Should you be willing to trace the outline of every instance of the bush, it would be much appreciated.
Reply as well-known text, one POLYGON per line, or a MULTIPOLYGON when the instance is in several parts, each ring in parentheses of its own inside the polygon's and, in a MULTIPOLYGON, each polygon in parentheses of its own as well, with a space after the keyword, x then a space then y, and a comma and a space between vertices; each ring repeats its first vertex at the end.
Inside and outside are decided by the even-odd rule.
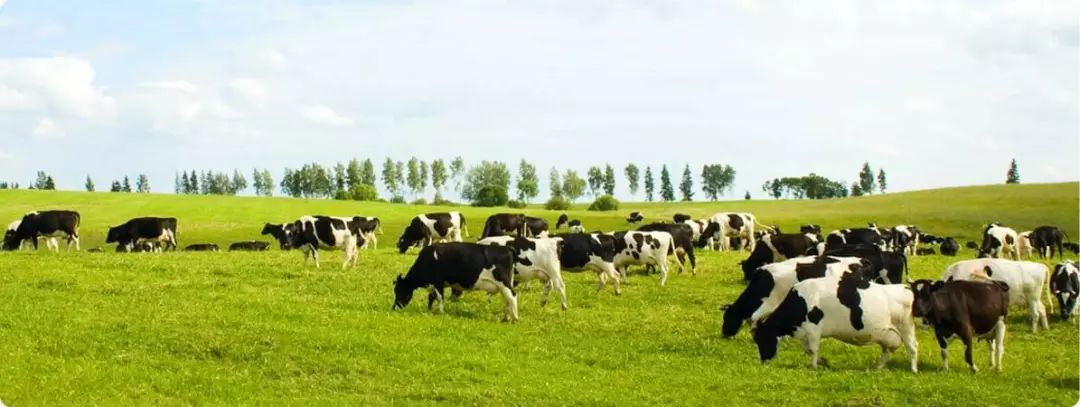
POLYGON ((564 198, 560 196, 554 196, 549 199, 545 204, 545 209, 550 210, 566 210, 570 209, 571 203, 564 198))
POLYGON ((505 206, 509 199, 508 193, 507 189, 501 186, 494 185, 490 186, 486 186, 480 189, 473 198, 472 205, 480 207, 490 207, 505 206))
POLYGON ((412 204, 410 205, 427 205, 427 201, 423 198, 419 198, 410 203, 412 204))
POLYGON ((507 206, 511 208, 520 209, 526 208, 527 204, 525 202, 517 200, 510 200, 507 202, 507 206))
POLYGON ((374 186, 363 184, 359 184, 352 187, 349 192, 350 199, 360 201, 375 201, 380 199, 374 186))
POLYGON ((343 189, 338 189, 335 193, 333 197, 333 199, 338 200, 345 200, 349 199, 349 194, 343 189))
POLYGON ((593 211, 611 211, 618 210, 619 204, 618 200, 610 195, 602 195, 595 200, 589 207, 588 210, 593 211))
POLYGON ((400 196, 395 196, 390 199, 390 203, 395 203, 402 204, 407 203, 404 197, 400 196))

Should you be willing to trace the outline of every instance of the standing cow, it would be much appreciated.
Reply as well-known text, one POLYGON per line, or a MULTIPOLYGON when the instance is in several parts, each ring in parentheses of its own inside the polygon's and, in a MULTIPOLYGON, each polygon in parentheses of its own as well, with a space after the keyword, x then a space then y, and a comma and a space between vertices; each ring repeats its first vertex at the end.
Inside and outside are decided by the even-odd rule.
POLYGON ((832 247, 855 244, 869 244, 877 246, 883 250, 886 248, 887 241, 876 224, 870 222, 866 228, 851 228, 831 231, 826 238, 826 250, 830 250, 832 247))
POLYGON ((494 236, 500 236, 512 234, 523 237, 527 237, 526 228, 526 215, 519 213, 515 214, 505 213, 498 213, 488 217, 482 230, 481 239, 494 236))
MULTIPOLYGON (((705 244, 707 239, 714 238, 719 242, 719 250, 727 250, 731 247, 729 239, 733 237, 739 238, 744 243, 743 245, 748 251, 753 252, 755 244, 754 240, 754 231, 755 225, 760 225, 754 215, 749 213, 737 213, 722 212, 712 215, 708 220, 708 225, 703 232, 699 241, 699 245, 705 244)), ((769 227, 761 225, 765 228, 769 227)))
POLYGON ((316 216, 304 216, 292 223, 292 228, 288 234, 289 246, 301 250, 304 255, 305 265, 309 256, 313 259, 316 268, 320 267, 318 252, 320 248, 328 249, 335 248, 340 248, 344 251, 343 269, 351 265, 355 267, 358 258, 359 240, 359 225, 350 218, 334 217, 314 215, 316 216))
POLYGON ((914 295, 913 316, 923 318, 934 327, 935 336, 940 347, 944 370, 948 370, 948 339, 954 335, 959 336, 965 346, 965 360, 973 372, 978 371, 972 359, 972 341, 977 338, 987 339, 990 344, 990 366, 1000 371, 1002 367, 1002 359, 1006 329, 1005 318, 1008 312, 1009 300, 1009 286, 999 281, 990 282, 956 281, 943 282, 941 281, 917 280, 910 285, 914 295))
POLYGON ((1030 237, 1032 246, 1041 258, 1052 258, 1054 254, 1054 249, 1056 249, 1059 259, 1063 256, 1063 241, 1066 237, 1063 231, 1059 228, 1055 226, 1039 226, 1031 231, 1030 237))
POLYGON ((676 255, 681 268, 685 261, 688 257, 691 267, 692 275, 696 275, 696 260, 694 252, 694 240, 692 228, 689 225, 682 223, 671 224, 667 223, 652 223, 638 228, 639 231, 656 231, 667 232, 672 236, 676 255))
POLYGON ((1014 260, 1019 260, 1018 241, 1018 234, 1014 229, 994 223, 990 223, 984 230, 983 235, 983 241, 978 253, 978 257, 983 258, 1001 258, 1003 253, 1007 253, 1014 260))
POLYGON ((744 274, 744 280, 749 281, 751 274, 760 267, 767 264, 780 262, 788 259, 802 256, 823 254, 824 245, 819 243, 815 235, 811 234, 767 234, 760 239, 747 259, 739 262, 744 274))
POLYGON ((462 242, 462 232, 468 237, 468 231, 465 219, 461 213, 456 211, 449 212, 429 213, 415 216, 403 232, 397 243, 397 247, 400 253, 404 254, 408 248, 414 246, 425 247, 435 242, 443 242, 447 241, 462 242))
POLYGON ((1049 269, 1045 264, 1022 261, 1013 261, 1002 259, 990 259, 984 258, 957 262, 949 266, 940 280, 947 282, 952 280, 999 281, 1009 286, 1010 304, 1026 304, 1030 315, 1032 333, 1036 332, 1040 321, 1044 329, 1048 329, 1047 311, 1042 301, 1042 294, 1045 289, 1048 298, 1050 297, 1048 284, 1050 276, 1049 269))
POLYGON ((892 228, 889 243, 893 251, 897 251, 909 256, 915 256, 918 254, 917 249, 920 242, 921 234, 918 228, 913 225, 897 225, 892 228))
POLYGON ((177 219, 172 217, 142 217, 132 219, 121 225, 108 228, 106 243, 118 243, 117 251, 131 251, 144 243, 148 243, 160 245, 160 250, 177 249, 177 219))
POLYGON ((559 256, 559 260, 563 269, 567 271, 578 271, 588 269, 597 273, 598 281, 597 293, 602 291, 608 278, 612 280, 615 295, 621 294, 620 283, 620 277, 614 265, 615 249, 615 238, 611 235, 599 233, 570 233, 557 235, 554 238, 562 239, 563 243, 559 256))
POLYGON ((1069 320, 1071 316, 1077 312, 1078 306, 1078 297, 1080 297, 1080 269, 1075 262, 1070 259, 1056 265, 1050 280, 1050 291, 1058 300, 1060 315, 1063 320, 1069 320))
POLYGON ((380 220, 376 217, 366 216, 355 216, 351 218, 358 228, 359 234, 362 239, 362 249, 366 249, 370 246, 373 249, 377 249, 378 240, 375 232, 382 234, 382 229, 380 220))
POLYGON ((410 303, 415 289, 426 287, 429 291, 428 306, 430 310, 433 303, 438 302, 440 312, 444 312, 444 288, 448 286, 463 290, 481 290, 491 293, 501 293, 504 299, 504 320, 518 321, 517 299, 513 287, 514 255, 510 248, 498 246, 489 246, 472 243, 451 242, 434 244, 423 248, 405 276, 399 274, 394 284, 395 299, 393 309, 402 309, 410 303))
MULTIPOLYGON (((21 247, 24 241, 30 242, 34 249, 38 250, 38 237, 46 239, 46 244, 50 245, 50 239, 59 237, 67 240, 67 247, 69 251, 74 245, 75 251, 79 250, 79 240, 78 229, 81 219, 79 212, 63 210, 53 210, 51 211, 37 211, 26 213, 13 230, 5 234, 3 245, 4 250, 15 250, 21 247)), ((52 246, 58 252, 58 247, 53 239, 52 246)))
MULTIPOLYGON (((22 221, 20 220, 14 221, 9 224, 5 232, 4 237, 5 247, 7 242, 16 240, 16 232, 22 221)), ((57 240, 53 236, 44 238, 47 249, 51 251, 58 252, 59 249, 57 240)), ((17 248, 21 250, 33 245, 29 239, 23 239, 17 248)), ((33 240, 41 240, 40 236, 33 240)))
POLYGON ((512 249, 515 257, 514 276, 514 283, 540 280, 543 286, 541 301, 541 306, 546 305, 550 292, 553 288, 560 297, 561 305, 564 310, 568 308, 564 283, 561 276, 561 268, 559 258, 559 247, 563 244, 563 240, 559 238, 525 238, 513 236, 495 236, 479 240, 477 244, 503 246, 512 249))
MULTIPOLYGON (((615 254, 613 261, 616 269, 624 280, 628 277, 627 272, 627 265, 652 265, 658 267, 660 274, 660 285, 665 286, 668 272, 668 255, 676 250, 672 234, 665 232, 623 231, 614 233, 615 243, 614 241, 615 254)), ((683 266, 680 262, 679 267, 682 272, 683 266)))

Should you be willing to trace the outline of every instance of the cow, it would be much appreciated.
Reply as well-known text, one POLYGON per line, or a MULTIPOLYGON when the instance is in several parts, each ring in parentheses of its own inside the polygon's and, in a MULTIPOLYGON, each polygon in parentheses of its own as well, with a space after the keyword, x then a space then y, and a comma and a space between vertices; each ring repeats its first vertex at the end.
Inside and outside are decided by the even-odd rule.
POLYGON ((1055 226, 1039 226, 1032 230, 1030 235, 1031 245, 1037 252, 1041 258, 1053 258, 1054 253, 1054 249, 1056 249, 1059 259, 1063 256, 1063 240, 1067 238, 1062 230, 1055 226))
POLYGON ((957 241, 951 237, 947 237, 942 240, 940 246, 940 251, 942 255, 951 256, 956 256, 959 251, 960 247, 957 241))
POLYGON ((919 239, 918 239, 920 244, 939 244, 943 242, 943 239, 933 235, 925 233, 920 230, 918 235, 919 239))
POLYGON ((903 282, 908 272, 908 264, 906 256, 902 253, 884 251, 877 245, 862 243, 828 247, 823 255, 832 256, 846 256, 866 259, 872 265, 871 272, 865 277, 881 284, 897 284, 903 282))
POLYGON ((673 222, 676 223, 683 223, 687 221, 693 219, 688 215, 680 213, 677 213, 673 215, 673 222))
POLYGON ((932 255, 936 254, 936 252, 934 248, 915 248, 915 253, 919 255, 932 255))
POLYGON ((815 235, 807 233, 807 234, 772 234, 762 237, 747 259, 739 262, 744 274, 744 280, 749 281, 753 272, 763 265, 780 262, 792 258, 803 256, 823 254, 823 245, 817 239, 815 235))
POLYGON ((219 251, 218 245, 213 243, 196 243, 194 244, 190 244, 185 247, 183 251, 208 251, 215 252, 219 251))
POLYGON ((1019 260, 1019 251, 1017 250, 1018 234, 1014 229, 1000 225, 1001 224, 991 223, 985 227, 983 234, 983 241, 979 249, 978 258, 1000 258, 1004 252, 1008 252, 1008 255, 1015 260, 1019 260))
POLYGON ((898 251, 910 256, 916 256, 918 253, 916 249, 920 242, 920 233, 917 227, 913 225, 896 225, 891 230, 891 237, 889 240, 889 245, 892 251, 898 251))
MULTIPOLYGON (((13 221, 9 224, 5 232, 4 238, 4 242, 15 239, 17 229, 22 222, 21 219, 13 221)), ((45 237, 44 239, 48 250, 54 251, 58 252, 59 249, 57 241, 55 237, 45 237)), ((18 249, 24 249, 32 244, 29 239, 27 239, 20 242, 18 249)), ((34 239, 41 239, 41 236, 34 239)))
POLYGON ((343 269, 351 265, 355 267, 358 256, 358 249, 361 245, 359 233, 359 224, 350 218, 315 215, 313 216, 303 216, 292 223, 291 229, 287 235, 289 246, 301 250, 304 255, 304 262, 306 265, 309 255, 313 260, 316 268, 320 268, 318 249, 342 248, 343 252, 343 269))
POLYGON ((51 210, 49 211, 35 211, 24 214, 19 223, 10 234, 6 233, 3 245, 4 250, 16 250, 21 247, 24 241, 29 241, 34 249, 38 250, 38 237, 45 238, 48 247, 51 243, 55 251, 59 250, 58 245, 52 244, 49 239, 61 237, 67 240, 67 247, 70 251, 73 245, 77 252, 79 248, 79 240, 78 229, 81 219, 79 212, 64 210, 51 210))
POLYGON ((728 238, 733 237, 739 237, 744 242, 749 243, 744 245, 749 251, 753 252, 754 246, 754 231, 755 225, 760 225, 753 214, 747 213, 735 213, 721 212, 713 215, 708 219, 709 224, 702 233, 699 244, 705 244, 705 241, 710 238, 716 238, 719 242, 719 246, 720 250, 727 250, 730 246, 728 238))
POLYGON ((973 241, 970 240, 965 243, 965 247, 969 249, 978 249, 979 247, 979 245, 974 241, 973 241))
POLYGON ((518 321, 517 298, 513 288, 514 254, 508 247, 482 245, 474 243, 451 242, 433 244, 422 248, 413 264, 403 277, 400 273, 394 283, 395 299, 393 309, 398 310, 402 309, 410 303, 414 292, 417 288, 425 288, 429 290, 428 304, 429 310, 434 302, 438 302, 440 312, 444 312, 444 300, 443 291, 446 286, 462 290, 481 290, 491 293, 501 293, 504 299, 504 320, 518 321))
MULTIPOLYGON (((670 233, 657 231, 622 231, 614 233, 615 240, 614 244, 615 254, 613 260, 614 266, 624 280, 628 277, 627 272, 627 265, 654 265, 660 270, 660 286, 666 285, 668 266, 668 254, 676 251, 674 240, 670 233)), ((681 273, 684 264, 679 263, 681 273)))
POLYGON ((563 227, 568 225, 569 219, 568 215, 564 213, 558 217, 555 227, 556 230, 562 229, 563 227))
POLYGON ((675 253, 681 267, 687 258, 689 259, 692 275, 696 275, 696 260, 694 252, 694 245, 693 230, 689 225, 682 223, 671 224, 667 223, 652 223, 638 228, 639 231, 656 231, 667 232, 672 236, 675 249, 675 253))
POLYGON ((550 292, 553 288, 560 297, 562 309, 568 308, 564 283, 561 276, 561 266, 559 260, 559 249, 563 242, 562 238, 526 238, 511 236, 495 236, 479 240, 477 244, 504 246, 512 249, 515 257, 514 278, 514 283, 529 281, 537 279, 543 283, 541 306, 546 305, 550 292))
POLYGON ((620 277, 614 266, 615 248, 615 238, 610 235, 599 233, 570 233, 553 236, 564 241, 558 258, 564 271, 576 271, 588 269, 596 272, 599 280, 597 291, 602 291, 608 278, 612 279, 615 295, 621 294, 620 283, 620 277))
POLYGON ((366 249, 370 246, 373 250, 378 248, 377 244, 378 240, 376 234, 376 232, 380 234, 382 233, 381 221, 377 217, 365 216, 355 216, 351 218, 358 226, 359 233, 362 238, 362 249, 366 249))
POLYGON ((822 232, 821 226, 817 224, 809 224, 805 225, 801 225, 799 229, 799 234, 807 234, 807 233, 816 235, 818 241, 823 241, 822 232))
POLYGON ((1077 264, 1071 260, 1066 260, 1063 262, 1055 265, 1050 281, 1050 291, 1055 296, 1058 301, 1060 315, 1063 320, 1069 320, 1072 315, 1076 314, 1078 307, 1078 297, 1080 297, 1080 269, 1077 264))
POLYGON ((1025 256, 1029 259, 1033 257, 1034 251, 1031 240, 1030 236, 1032 233, 1032 231, 1025 231, 1017 234, 1017 238, 1016 245, 1017 255, 1019 259, 1023 259, 1025 256))
POLYGON ((831 231, 826 238, 826 250, 829 250, 830 246, 839 246, 853 244, 870 244, 885 249, 887 240, 875 224, 869 223, 867 228, 850 228, 831 231))
POLYGON ((159 242, 155 240, 144 240, 128 245, 122 245, 118 244, 115 251, 118 253, 131 253, 154 252, 161 252, 163 245, 159 242))
POLYGON ((288 250, 290 249, 288 236, 289 232, 293 225, 294 224, 274 224, 266 223, 261 231, 261 235, 269 235, 279 242, 279 246, 281 250, 288 250))
POLYGON ((882 349, 876 367, 882 369, 892 353, 903 344, 907 352, 912 372, 918 372, 917 361, 918 345, 915 335, 915 325, 912 316, 913 293, 902 285, 882 285, 866 281, 854 275, 845 275, 838 277, 830 276, 802 281, 796 284, 777 308, 755 328, 753 335, 761 360, 764 364, 775 357, 780 338, 793 337, 800 340, 806 353, 811 356, 811 366, 816 368, 819 362, 826 363, 819 355, 820 342, 822 338, 835 338, 852 345, 878 344, 882 349))
POLYGON ((527 237, 526 230, 526 215, 519 213, 515 214, 507 213, 497 213, 488 217, 482 230, 481 239, 494 236, 499 236, 512 234, 523 237, 527 237))
POLYGON ((571 233, 584 233, 584 229, 579 219, 570 220, 565 213, 560 215, 557 221, 555 229, 558 230, 563 228, 561 227, 567 226, 571 233))
POLYGON ((722 334, 727 338, 734 336, 745 322, 755 323, 769 314, 776 308, 795 284, 800 281, 828 276, 837 276, 849 273, 856 273, 864 279, 863 273, 869 272, 869 263, 862 259, 847 257, 817 256, 805 256, 791 259, 759 267, 751 275, 747 286, 733 303, 724 307, 722 334))
POLYGON ((462 232, 468 237, 468 231, 465 219, 460 212, 452 211, 451 212, 429 213, 415 216, 403 232, 397 243, 397 247, 400 253, 404 254, 409 247, 416 246, 423 248, 437 241, 445 241, 462 242, 462 232))
POLYGON ((1070 251, 1075 254, 1080 254, 1080 243, 1070 242, 1069 243, 1065 243, 1063 244, 1063 248, 1070 251))
POLYGON ((626 219, 627 223, 633 224, 642 222, 644 219, 643 215, 639 212, 635 211, 629 214, 626 219))
POLYGON ((983 281, 987 280, 1000 281, 1009 286, 1009 304, 1026 304, 1030 315, 1032 333, 1037 332, 1039 321, 1044 329, 1048 329, 1047 312, 1041 298, 1044 287, 1049 298, 1049 284, 1050 275, 1049 268, 1045 265, 1032 262, 982 258, 957 262, 948 267, 942 277, 941 281, 964 280, 970 280, 983 281))
POLYGON ((172 217, 142 217, 132 219, 116 227, 109 227, 105 243, 118 243, 118 251, 130 251, 143 242, 150 241, 160 243, 163 249, 170 249, 175 250, 177 246, 177 219, 172 217))
POLYGON ((546 220, 536 217, 525 216, 525 225, 524 229, 525 233, 524 237, 547 237, 549 233, 549 226, 546 220))
POLYGON ((231 243, 227 251, 266 251, 270 246, 270 242, 262 241, 242 241, 231 243))
POLYGON ((1006 329, 1005 319, 1008 312, 1010 286, 999 281, 987 282, 963 281, 940 281, 916 280, 911 286, 914 296, 913 316, 922 318, 934 328, 935 336, 940 347, 944 371, 948 369, 948 339, 955 335, 959 336, 965 347, 965 360, 972 372, 978 371, 972 359, 972 341, 978 338, 987 339, 990 344, 990 366, 1000 371, 1002 367, 1002 359, 1006 329))

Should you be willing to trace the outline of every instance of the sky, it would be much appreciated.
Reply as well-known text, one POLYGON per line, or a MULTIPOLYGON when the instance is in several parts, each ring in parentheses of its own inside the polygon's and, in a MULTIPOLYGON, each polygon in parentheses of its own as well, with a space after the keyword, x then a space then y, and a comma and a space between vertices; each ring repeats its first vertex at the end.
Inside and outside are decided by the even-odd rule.
MULTIPOLYGON (((543 200, 549 168, 584 170, 598 164, 654 166, 668 165, 676 179, 688 163, 697 176, 703 164, 722 163, 736 168, 736 185, 726 199, 741 199, 745 190, 759 198, 764 180, 812 173, 852 183, 864 161, 887 172, 890 191, 1003 182, 1010 159, 1016 158, 1023 182, 1069 181, 1078 179, 1079 9, 1076 1, 666 1, 662 0, 434 1, 53 1, 0 0, 0 179, 28 184, 39 169, 53 175, 60 189, 80 190, 87 174, 102 188, 111 180, 146 172, 154 192, 171 192, 177 170, 270 168, 277 183, 284 169, 313 161, 327 165, 357 157, 375 161, 464 157, 466 162, 531 160, 539 169, 543 200)), ((626 183, 620 175, 617 196, 631 200, 626 183)))

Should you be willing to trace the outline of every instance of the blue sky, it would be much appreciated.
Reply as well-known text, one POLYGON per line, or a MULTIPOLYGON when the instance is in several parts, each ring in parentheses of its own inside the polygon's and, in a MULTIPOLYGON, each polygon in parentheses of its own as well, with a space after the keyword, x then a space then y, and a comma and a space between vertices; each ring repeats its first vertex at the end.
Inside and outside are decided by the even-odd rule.
MULTIPOLYGON (((1076 2, 980 1, 669 2, 665 1, 316 1, 128 1, 72 2, 0 0, 0 179, 27 183, 38 169, 52 173, 61 188, 80 189, 86 174, 104 186, 110 179, 147 172, 155 191, 170 191, 175 170, 270 168, 279 181, 282 169, 313 161, 328 164, 353 158, 464 158, 468 161, 530 159, 545 176, 549 167, 584 169, 596 164, 668 166, 677 174, 687 162, 698 172, 704 163, 728 163, 738 171, 734 199, 747 190, 757 197, 765 179, 811 173, 852 182, 863 160, 887 170, 892 190, 1002 182, 1009 159, 1017 158, 1025 183, 1078 179, 1078 12, 1076 2)), ((618 195, 628 198, 621 177, 618 195)))

